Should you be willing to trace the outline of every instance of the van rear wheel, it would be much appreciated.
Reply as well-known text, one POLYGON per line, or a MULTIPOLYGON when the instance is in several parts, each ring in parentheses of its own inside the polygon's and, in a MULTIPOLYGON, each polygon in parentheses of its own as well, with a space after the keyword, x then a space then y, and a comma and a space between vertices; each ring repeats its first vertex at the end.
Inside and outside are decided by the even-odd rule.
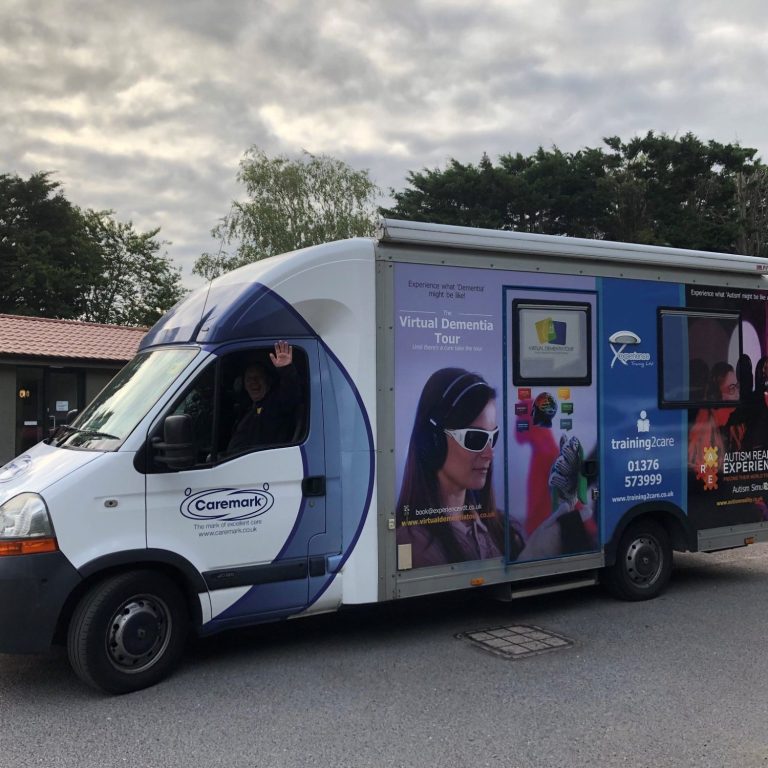
POLYGON ((183 596, 177 586, 163 574, 151 571, 137 571, 119 574, 108 578, 92 587, 80 601, 70 621, 67 644, 69 659, 75 673, 86 683, 107 693, 122 694, 151 686, 167 676, 180 659, 184 648, 188 627, 188 616, 183 596))
POLYGON ((603 583, 614 596, 624 600, 637 601, 655 598, 665 589, 670 579, 672 564, 672 549, 669 535, 663 526, 651 519, 643 519, 632 523, 623 534, 619 542, 614 563, 603 570, 603 583))

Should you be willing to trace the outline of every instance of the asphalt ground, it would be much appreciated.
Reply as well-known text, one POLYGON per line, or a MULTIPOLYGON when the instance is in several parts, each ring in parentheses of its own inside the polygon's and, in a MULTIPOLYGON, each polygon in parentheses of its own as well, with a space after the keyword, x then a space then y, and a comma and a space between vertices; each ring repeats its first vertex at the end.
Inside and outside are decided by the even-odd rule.
POLYGON ((64 653, 28 657, 0 656, 0 766, 127 766, 189 767, 292 766, 547 766, 662 766, 768 766, 768 544, 714 555, 677 555, 672 584, 664 596, 646 603, 621 603, 594 588, 500 604, 474 592, 375 606, 231 633, 192 644, 178 672, 157 687, 122 697, 108 697, 84 687, 70 671, 64 653), (572 646, 524 658, 509 660, 456 636, 496 625, 535 625, 573 641, 572 646))

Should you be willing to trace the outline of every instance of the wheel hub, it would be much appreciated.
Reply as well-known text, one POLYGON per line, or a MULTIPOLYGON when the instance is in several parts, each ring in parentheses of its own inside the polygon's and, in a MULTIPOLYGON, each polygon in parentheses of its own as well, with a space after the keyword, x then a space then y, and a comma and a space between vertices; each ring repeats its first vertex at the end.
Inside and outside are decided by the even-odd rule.
POLYGON ((143 671, 149 667, 161 656, 169 641, 170 617, 167 606, 156 597, 138 596, 127 600, 115 614, 110 624, 107 640, 108 655, 113 665, 124 672, 136 672, 143 671))
POLYGON ((631 580, 637 585, 648 586, 654 583, 661 573, 663 556, 661 547, 654 537, 646 536, 634 540, 629 548, 627 558, 627 572, 631 580))

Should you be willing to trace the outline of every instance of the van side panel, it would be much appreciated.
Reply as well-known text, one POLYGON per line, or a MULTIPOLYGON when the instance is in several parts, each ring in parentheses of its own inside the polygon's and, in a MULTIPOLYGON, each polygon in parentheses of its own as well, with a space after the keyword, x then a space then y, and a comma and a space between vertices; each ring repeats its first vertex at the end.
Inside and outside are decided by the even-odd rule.
POLYGON ((429 264, 394 264, 394 431, 397 565, 401 580, 428 580, 426 573, 454 575, 481 567, 501 578, 522 564, 552 562, 547 568, 556 569, 558 558, 600 554, 595 476, 581 473, 585 461, 594 463, 598 445, 596 335, 597 298, 594 278, 429 264), (469 430, 479 442, 475 447, 456 442, 469 430), (523 348, 527 366, 520 370, 513 355, 523 348), (557 461, 563 472, 553 480, 551 471, 557 461))
POLYGON ((598 343, 600 350, 600 418, 604 437, 601 444, 601 491, 603 499, 603 542, 610 541, 623 516, 631 509, 647 502, 665 502, 683 510, 687 510, 687 492, 685 472, 687 437, 686 433, 687 411, 660 409, 658 393, 660 370, 657 332, 658 307, 682 305, 682 289, 678 284, 607 278, 599 279, 600 302, 600 327, 598 343))

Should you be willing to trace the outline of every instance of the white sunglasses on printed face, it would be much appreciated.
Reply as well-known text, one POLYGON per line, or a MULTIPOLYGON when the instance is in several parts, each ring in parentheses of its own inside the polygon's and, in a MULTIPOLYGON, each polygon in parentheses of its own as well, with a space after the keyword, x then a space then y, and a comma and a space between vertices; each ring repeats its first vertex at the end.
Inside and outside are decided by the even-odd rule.
POLYGON ((452 437, 457 443, 468 451, 480 453, 490 444, 493 448, 497 442, 500 429, 488 430, 470 427, 470 428, 450 430, 448 429, 443 429, 444 433, 452 437))

